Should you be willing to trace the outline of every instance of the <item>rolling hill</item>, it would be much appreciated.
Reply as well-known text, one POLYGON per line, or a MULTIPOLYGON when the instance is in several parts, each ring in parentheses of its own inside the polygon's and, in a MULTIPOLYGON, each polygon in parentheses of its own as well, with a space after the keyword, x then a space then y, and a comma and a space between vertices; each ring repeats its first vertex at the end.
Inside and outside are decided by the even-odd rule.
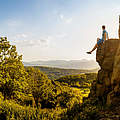
POLYGON ((89 60, 83 59, 81 60, 69 60, 71 61, 63 60, 55 60, 41 61, 35 61, 27 62, 23 62, 24 66, 40 66, 55 67, 59 68, 72 69, 94 69, 98 68, 98 64, 93 60, 89 60))

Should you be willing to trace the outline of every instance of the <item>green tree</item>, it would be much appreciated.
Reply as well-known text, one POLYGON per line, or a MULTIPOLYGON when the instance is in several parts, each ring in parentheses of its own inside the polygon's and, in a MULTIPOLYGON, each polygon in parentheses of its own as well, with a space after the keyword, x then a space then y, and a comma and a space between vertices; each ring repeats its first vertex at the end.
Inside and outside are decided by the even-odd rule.
POLYGON ((23 92, 27 91, 28 86, 27 85, 26 78, 27 80, 27 72, 26 72, 21 60, 22 60, 22 56, 21 55, 19 56, 16 51, 16 46, 12 45, 10 45, 9 40, 8 42, 6 37, 4 38, 0 38, 0 93, 1 91, 4 97, 4 99, 9 99, 13 96, 14 98, 17 94, 18 95, 19 92, 23 92))
POLYGON ((49 91, 45 91, 49 88, 48 85, 50 85, 51 81, 48 79, 47 75, 46 75, 40 71, 40 70, 36 68, 36 69, 32 67, 27 67, 26 69, 27 73, 28 71, 29 77, 28 83, 31 89, 32 93, 33 96, 37 107, 38 107, 41 100, 42 99, 46 97, 48 92, 49 91))

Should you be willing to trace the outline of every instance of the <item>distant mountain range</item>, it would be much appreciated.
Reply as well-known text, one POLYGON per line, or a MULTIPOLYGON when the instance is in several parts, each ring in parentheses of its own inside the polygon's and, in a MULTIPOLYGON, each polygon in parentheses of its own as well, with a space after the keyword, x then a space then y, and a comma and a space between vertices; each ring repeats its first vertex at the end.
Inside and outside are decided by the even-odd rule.
POLYGON ((89 60, 83 59, 81 60, 69 60, 71 61, 63 60, 55 60, 41 61, 37 61, 27 62, 23 62, 24 66, 41 66, 54 67, 58 68, 73 69, 94 69, 99 67, 97 63, 98 62, 93 61, 95 60, 89 60))

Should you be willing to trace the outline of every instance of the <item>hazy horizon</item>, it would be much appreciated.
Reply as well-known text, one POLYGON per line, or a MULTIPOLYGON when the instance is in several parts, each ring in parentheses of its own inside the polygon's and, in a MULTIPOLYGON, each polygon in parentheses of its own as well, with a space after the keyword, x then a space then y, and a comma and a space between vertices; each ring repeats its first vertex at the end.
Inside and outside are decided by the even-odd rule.
POLYGON ((70 59, 77 60, 84 59, 95 60, 95 52, 91 55, 86 55, 86 51, 90 50, 96 42, 96 38, 101 36, 102 31, 101 28, 102 25, 105 24, 110 38, 118 38, 118 18, 120 11, 120 1, 116 0, 116 1, 109 0, 103 1, 105 0, 85 0, 87 1, 79 0, 51 0, 53 1, 47 0, 30 0, 29 2, 24 0, 14 0, 10 1, 6 0, 1 2, 0 13, 1 13, 0 26, 1 26, 0 33, 1 36, 7 36, 10 43, 16 45, 18 53, 23 55, 23 61, 27 61, 50 60, 72 60, 70 59))
POLYGON ((51 67, 57 68, 72 69, 87 69, 85 70, 91 69, 95 69, 99 68, 99 66, 97 62, 94 61, 96 60, 91 60, 84 59, 80 60, 44 60, 46 61, 42 60, 34 61, 27 62, 23 61, 24 66, 36 66, 51 67))
POLYGON ((25 61, 22 62, 29 62, 42 61, 85 61, 83 60, 90 61, 97 61, 94 59, 35 59, 37 60, 25 61))

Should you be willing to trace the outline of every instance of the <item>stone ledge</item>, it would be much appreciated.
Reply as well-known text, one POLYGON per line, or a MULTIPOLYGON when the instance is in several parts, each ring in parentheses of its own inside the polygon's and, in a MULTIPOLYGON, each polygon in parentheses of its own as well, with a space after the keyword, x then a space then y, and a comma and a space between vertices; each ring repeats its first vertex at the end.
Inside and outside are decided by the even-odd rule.
POLYGON ((93 86, 92 88, 89 96, 92 97, 96 96, 96 97, 100 98, 104 102, 109 105, 112 104, 116 104, 116 101, 120 101, 120 39, 110 39, 106 41, 102 45, 98 46, 96 54, 96 60, 99 64, 101 69, 98 72, 98 74, 96 82, 93 90, 93 86))
POLYGON ((106 40, 103 45, 99 46, 96 53, 96 60, 99 64, 102 69, 109 70, 111 71, 112 68, 114 63, 114 58, 116 54, 117 49, 120 44, 120 40, 118 39, 108 39, 110 40, 106 40))

